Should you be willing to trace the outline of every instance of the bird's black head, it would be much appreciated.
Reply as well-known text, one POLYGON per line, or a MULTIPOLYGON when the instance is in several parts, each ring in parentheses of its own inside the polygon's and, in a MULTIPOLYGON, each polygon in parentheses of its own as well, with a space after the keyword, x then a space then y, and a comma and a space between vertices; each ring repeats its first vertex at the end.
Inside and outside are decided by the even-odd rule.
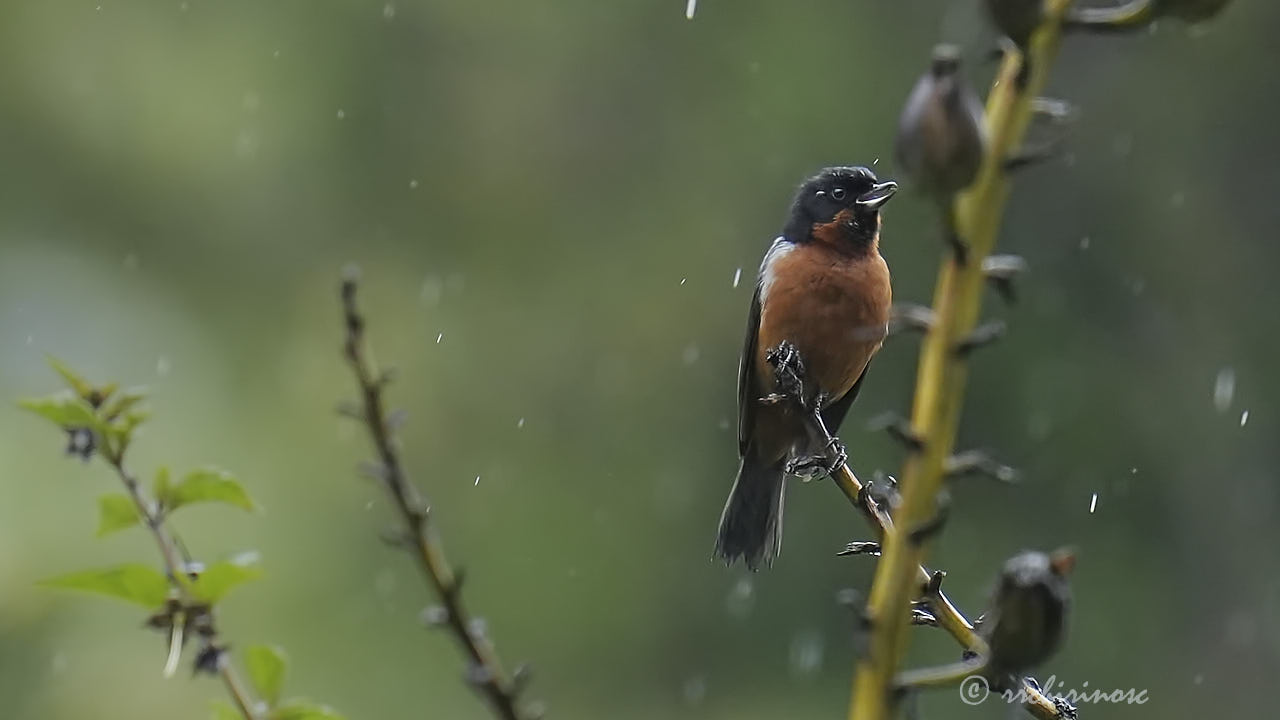
POLYGON ((896 193, 897 185, 891 181, 880 182, 873 172, 864 167, 834 167, 825 169, 802 184, 793 202, 790 215, 783 234, 789 241, 799 243, 816 241, 828 243, 850 252, 854 252, 875 246, 880 226, 879 209, 896 193))

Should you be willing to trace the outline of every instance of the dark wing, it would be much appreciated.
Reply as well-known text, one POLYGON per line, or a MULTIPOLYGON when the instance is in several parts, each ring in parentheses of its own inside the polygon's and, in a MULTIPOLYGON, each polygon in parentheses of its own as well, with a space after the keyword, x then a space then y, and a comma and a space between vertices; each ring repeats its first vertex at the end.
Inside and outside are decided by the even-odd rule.
POLYGON ((838 430, 850 407, 857 397, 870 364, 869 360, 858 379, 844 396, 835 402, 827 406, 822 412, 823 423, 826 427, 829 433, 833 435, 837 434, 838 430))
POLYGON ((761 286, 757 280, 750 308, 742 354, 740 358, 738 381, 738 438, 740 455, 745 455, 753 427, 755 412, 761 392, 756 381, 755 362, 761 313, 761 286))

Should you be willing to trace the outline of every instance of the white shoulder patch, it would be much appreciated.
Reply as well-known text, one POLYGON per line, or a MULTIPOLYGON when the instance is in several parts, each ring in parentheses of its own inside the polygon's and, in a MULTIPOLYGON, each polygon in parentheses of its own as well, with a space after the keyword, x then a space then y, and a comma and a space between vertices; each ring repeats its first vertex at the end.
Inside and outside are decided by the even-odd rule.
POLYGON ((785 237, 779 236, 775 240, 763 258, 759 271, 758 282, 760 289, 760 304, 764 305, 775 278, 773 271, 773 267, 776 262, 794 249, 795 244, 785 239, 785 237))

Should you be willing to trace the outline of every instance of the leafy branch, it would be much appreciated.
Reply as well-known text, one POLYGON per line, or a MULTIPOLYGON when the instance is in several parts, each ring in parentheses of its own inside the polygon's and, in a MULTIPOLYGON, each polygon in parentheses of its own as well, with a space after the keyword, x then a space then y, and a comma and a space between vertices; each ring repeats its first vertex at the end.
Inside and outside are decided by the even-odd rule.
POLYGON ((467 681, 481 693, 496 716, 505 720, 531 720, 541 715, 536 710, 521 707, 518 700, 525 674, 518 669, 514 677, 506 672, 481 619, 472 617, 465 608, 461 595, 463 574, 449 563, 432 520, 431 511, 407 476, 394 435, 393 418, 386 410, 383 394, 391 375, 376 369, 365 336, 365 321, 357 305, 358 273, 350 269, 340 288, 345 330, 344 355, 356 379, 360 395, 359 408, 344 408, 344 413, 360 421, 366 427, 378 460, 369 470, 391 497, 403 523, 398 540, 411 552, 440 602, 439 606, 428 609, 424 618, 431 624, 447 628, 468 660, 467 681))
POLYGON ((70 390, 20 402, 20 406, 53 422, 68 435, 67 452, 88 461, 100 457, 121 482, 125 492, 100 496, 98 536, 137 526, 145 527, 158 546, 163 572, 148 564, 131 563, 103 569, 74 572, 44 581, 43 586, 102 594, 143 606, 152 612, 145 626, 168 634, 169 648, 163 675, 171 678, 191 637, 199 638, 193 663, 195 674, 217 675, 221 680, 234 705, 214 705, 214 720, 341 720, 341 716, 328 708, 302 700, 279 701, 287 664, 281 651, 267 646, 251 646, 245 653, 252 689, 242 680, 229 656, 228 647, 216 624, 215 607, 232 588, 262 576, 256 553, 244 553, 206 566, 186 558, 185 548, 169 525, 170 515, 183 506, 214 501, 252 512, 256 506, 243 487, 231 474, 212 468, 196 469, 173 483, 166 468, 158 470, 150 494, 125 463, 135 430, 148 418, 140 406, 146 395, 138 390, 120 391, 115 383, 96 387, 52 357, 50 363, 66 382, 70 390))

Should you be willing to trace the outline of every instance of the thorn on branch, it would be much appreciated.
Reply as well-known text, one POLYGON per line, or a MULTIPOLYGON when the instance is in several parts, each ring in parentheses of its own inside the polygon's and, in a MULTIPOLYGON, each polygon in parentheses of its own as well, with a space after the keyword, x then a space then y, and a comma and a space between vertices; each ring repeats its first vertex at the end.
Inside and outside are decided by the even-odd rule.
POLYGON ((924 305, 915 303, 899 303, 892 306, 888 335, 892 336, 908 332, 917 332, 924 334, 931 330, 936 324, 936 315, 932 309, 924 305))
POLYGON ((944 473, 948 480, 968 475, 981 474, 999 482, 1010 484, 1016 483, 1018 478, 1016 469, 995 460, 982 450, 969 450, 948 457, 944 464, 944 473))
POLYGON ((512 676, 512 680, 514 691, 518 694, 524 691, 531 679, 532 675, 532 669, 528 663, 520 663, 513 669, 512 676))
POLYGON ((959 340, 955 348, 955 354, 961 358, 966 358, 978 349, 990 345, 1002 337, 1007 329, 1006 322, 999 320, 984 323, 966 336, 959 340))
POLYGON ((1063 125, 1074 122, 1079 117, 1079 108, 1075 105, 1062 99, 1043 97, 1031 98, 1030 105, 1031 112, 1038 117, 1043 117, 1056 124, 1063 125))
POLYGON ((380 462, 369 460, 365 460, 358 463, 356 469, 358 475, 367 479, 383 483, 387 481, 389 476, 388 470, 384 464, 380 462))
POLYGON ((339 403, 336 407, 336 411, 339 416, 343 417, 363 423, 365 419, 362 408, 358 403, 348 400, 339 403))
POLYGON ((923 594, 926 598, 935 599, 941 595, 941 589, 943 580, 945 579, 946 573, 940 570, 932 572, 929 582, 923 587, 923 594))
POLYGON ((846 544, 845 548, 837 553, 837 556, 848 556, 863 555, 880 556, 882 548, 880 542, 868 541, 854 541, 846 544))
POLYGON ((380 534, 380 538, 384 544, 397 549, 406 549, 412 546, 414 542, 412 536, 399 528, 387 528, 380 534))
POLYGON ((424 609, 421 614, 421 619, 423 623, 429 627, 437 628, 449 624, 449 613, 447 609, 440 605, 431 605, 424 609))
POLYGON ((886 411, 870 419, 867 424, 868 431, 877 432, 888 432, 891 437, 912 452, 921 452, 925 446, 925 439, 913 430, 910 423, 906 418, 894 411, 886 411))
POLYGON ((1008 306, 1016 303, 1016 291, 1014 280, 1027 271, 1028 265, 1024 259, 1016 255, 1007 254, 989 256, 982 261, 982 270, 984 275, 1008 306))
POLYGON ((908 542, 914 545, 919 545, 936 536, 944 527, 949 517, 950 507, 950 502, 945 494, 940 493, 935 513, 932 518, 917 527, 910 530, 907 535, 908 542))

